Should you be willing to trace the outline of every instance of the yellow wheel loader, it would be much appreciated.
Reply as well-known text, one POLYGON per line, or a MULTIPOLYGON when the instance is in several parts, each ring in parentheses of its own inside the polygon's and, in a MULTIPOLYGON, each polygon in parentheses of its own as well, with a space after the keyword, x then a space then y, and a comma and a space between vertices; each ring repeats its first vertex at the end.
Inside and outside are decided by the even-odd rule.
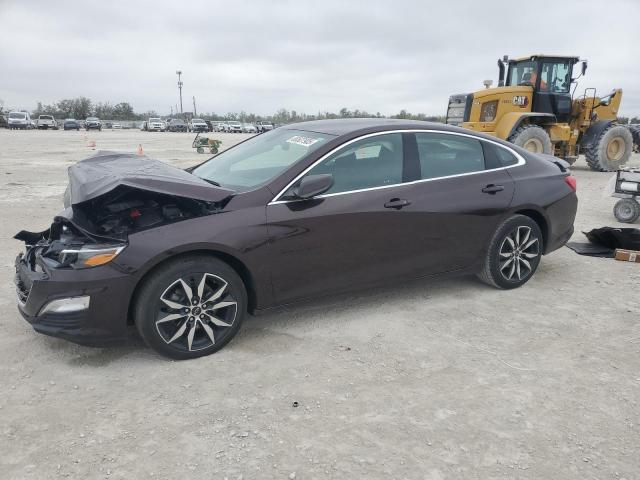
POLYGON ((486 88, 470 94, 452 95, 449 100, 447 115, 447 123, 496 136, 534 152, 554 155, 573 163, 583 152, 591 169, 598 171, 614 171, 627 162, 633 149, 633 138, 629 129, 616 123, 622 95, 622 89, 615 89, 605 97, 597 97, 595 88, 587 88, 582 96, 574 98, 578 78, 585 74, 588 62, 572 56, 533 55, 525 58, 510 59, 506 56, 498 61, 499 75, 497 87, 491 89, 492 81, 487 79, 484 83, 486 88), (580 74, 574 79, 573 74, 574 66, 579 63, 581 67, 580 74))

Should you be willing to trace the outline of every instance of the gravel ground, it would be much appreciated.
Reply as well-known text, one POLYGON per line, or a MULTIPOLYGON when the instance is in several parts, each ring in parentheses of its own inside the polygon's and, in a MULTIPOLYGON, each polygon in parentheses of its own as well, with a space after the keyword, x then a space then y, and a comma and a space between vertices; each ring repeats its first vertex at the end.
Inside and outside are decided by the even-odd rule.
MULTIPOLYGON (((214 357, 175 363, 159 356, 135 339, 119 348, 91 349, 36 334, 20 317, 14 304, 13 259, 22 246, 10 237, 20 229, 44 230, 60 208, 68 166, 92 153, 87 141, 96 140, 97 148, 135 151, 140 144, 147 154, 184 168, 207 158, 192 151, 190 134, 150 133, 129 130, 96 132, 28 131, 0 130, 0 274, 0 306, 5 313, 0 324, 0 478, 6 479, 100 478, 289 479, 405 478, 410 479, 635 479, 640 475, 640 294, 640 265, 580 256, 565 248, 544 258, 534 279, 516 291, 496 291, 471 278, 420 281, 297 305, 248 319, 238 337, 214 357)), ((581 158, 574 168, 580 199, 575 239, 583 238, 579 231, 617 223, 611 213, 614 200, 601 194, 611 174, 590 172, 581 158)), ((215 134, 228 148, 246 135, 215 134)))

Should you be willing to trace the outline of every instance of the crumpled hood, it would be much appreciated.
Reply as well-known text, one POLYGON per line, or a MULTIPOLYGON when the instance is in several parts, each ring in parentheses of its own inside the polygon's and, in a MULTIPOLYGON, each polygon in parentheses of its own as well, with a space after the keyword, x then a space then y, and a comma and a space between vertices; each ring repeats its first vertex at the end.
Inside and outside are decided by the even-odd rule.
POLYGON ((108 151, 99 151, 94 155, 68 168, 69 184, 64 196, 64 206, 68 207, 99 197, 122 185, 143 190, 182 197, 211 202, 219 202, 233 195, 233 191, 215 186, 185 171, 146 156, 108 151))

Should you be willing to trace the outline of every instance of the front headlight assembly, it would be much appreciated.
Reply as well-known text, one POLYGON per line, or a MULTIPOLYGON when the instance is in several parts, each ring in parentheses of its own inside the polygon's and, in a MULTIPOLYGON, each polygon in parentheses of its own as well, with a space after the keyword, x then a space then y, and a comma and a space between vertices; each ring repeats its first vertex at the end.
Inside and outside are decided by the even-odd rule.
POLYGON ((92 245, 87 245, 77 248, 69 248, 61 250, 58 255, 58 261, 62 267, 69 267, 76 269, 90 268, 108 263, 114 259, 127 245, 116 245, 94 244, 92 245))
POLYGON ((494 120, 496 116, 498 104, 498 99, 493 101, 486 102, 481 106, 480 119, 481 122, 490 122, 494 120))

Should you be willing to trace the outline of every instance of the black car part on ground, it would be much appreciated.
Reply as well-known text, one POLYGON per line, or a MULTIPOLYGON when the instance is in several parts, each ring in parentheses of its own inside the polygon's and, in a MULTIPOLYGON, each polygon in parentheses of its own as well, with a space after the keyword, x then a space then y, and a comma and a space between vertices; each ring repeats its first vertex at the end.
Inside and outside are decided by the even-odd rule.
POLYGON ((583 232, 589 241, 589 243, 573 242, 568 242, 566 246, 581 255, 589 256, 613 258, 616 249, 640 250, 640 229, 636 228, 625 228, 603 227, 586 232, 583 232))
POLYGON ((599 245, 609 248, 613 250, 617 248, 632 250, 640 250, 640 229, 636 228, 624 228, 602 227, 584 233, 590 242, 599 245))

